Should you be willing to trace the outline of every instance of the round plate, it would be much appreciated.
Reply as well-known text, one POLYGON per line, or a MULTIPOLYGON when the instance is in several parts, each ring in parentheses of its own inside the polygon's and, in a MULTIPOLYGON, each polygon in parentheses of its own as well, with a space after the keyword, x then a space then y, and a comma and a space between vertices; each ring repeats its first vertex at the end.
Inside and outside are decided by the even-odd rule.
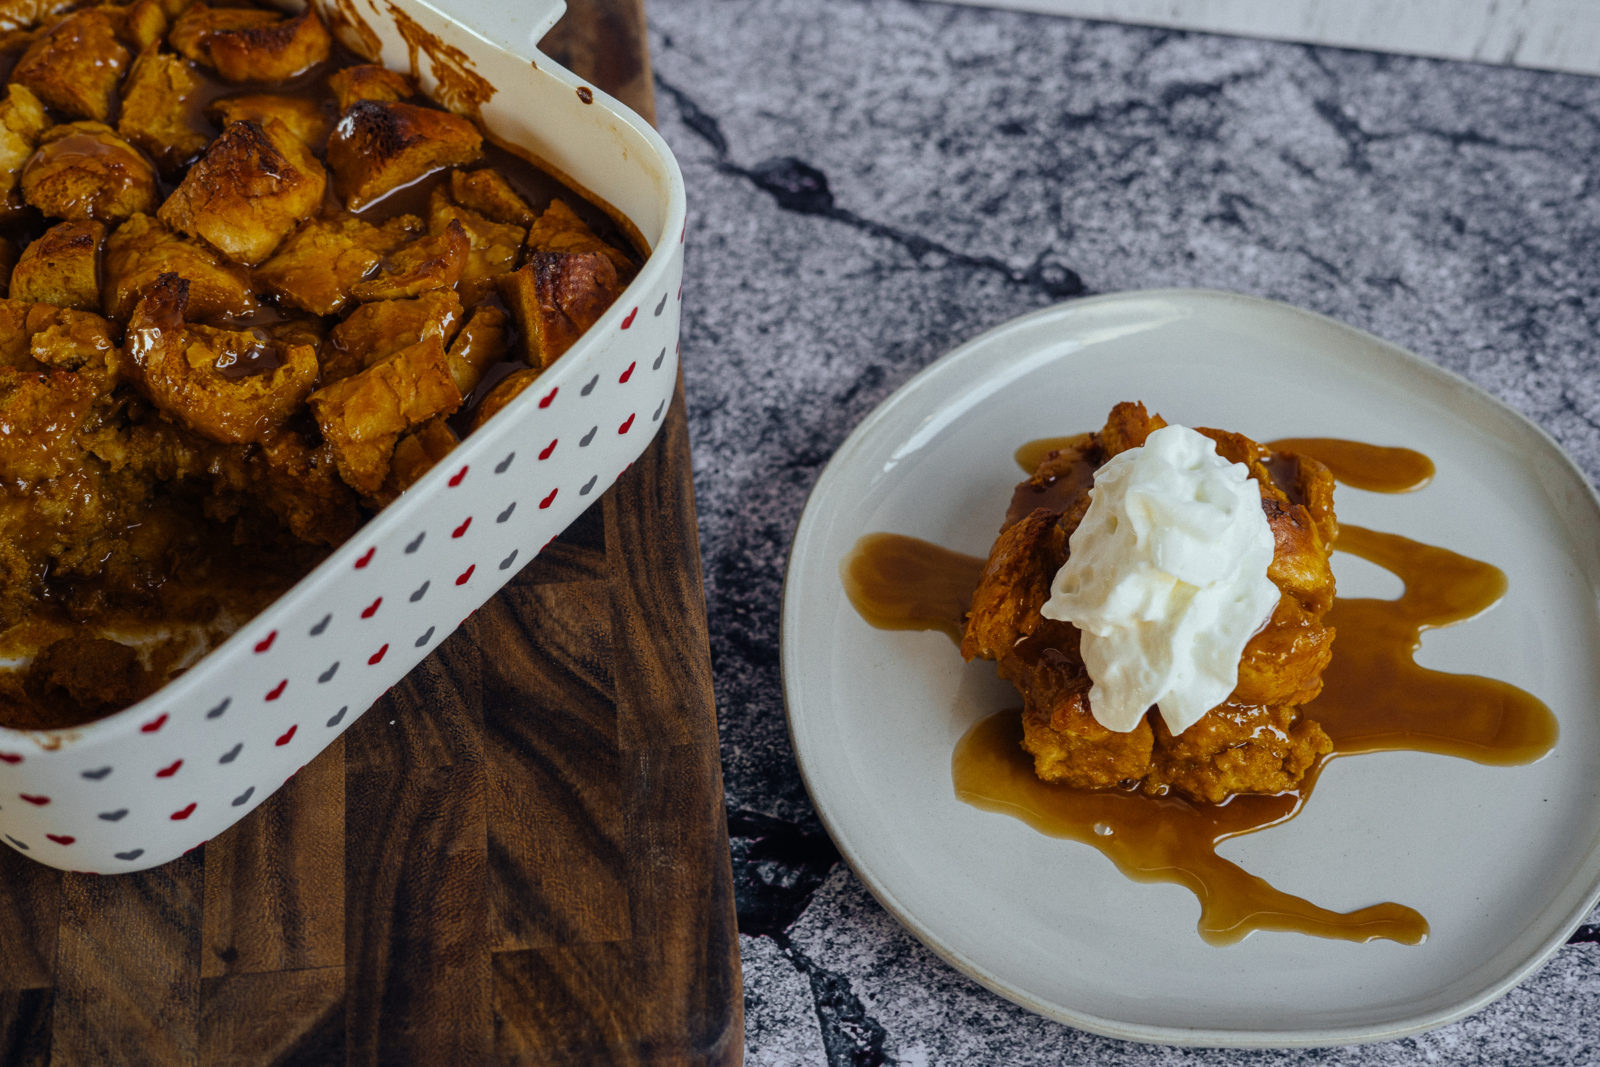
MULTIPOLYGON (((1213 291, 1152 291, 1081 300, 1017 319, 944 356, 889 398, 844 443, 821 477, 800 520, 785 582, 781 651, 790 729, 802 774, 821 818, 846 859, 882 904, 935 952, 989 988, 1043 1015, 1110 1036, 1163 1043, 1256 1046, 1316 1045, 1393 1038, 1456 1019, 1502 994, 1561 945, 1600 896, 1600 616, 1600 502, 1574 465, 1540 429, 1472 385, 1420 358, 1337 322, 1286 305, 1213 291), (1257 439, 1321 435, 1417 448, 1435 460, 1438 476, 1420 492, 1390 496, 1339 487, 1340 520, 1402 534, 1496 564, 1510 579, 1506 599, 1476 619, 1427 634, 1417 660, 1433 669, 1493 675, 1529 690, 1553 708, 1562 732, 1553 752, 1528 767, 1493 767, 1426 753, 1386 753, 1335 760, 1303 814, 1287 824, 1225 843, 1221 853, 1280 888, 1342 911, 1390 899, 1420 910, 1432 927, 1423 946, 1347 943, 1282 932, 1256 932, 1237 945, 1213 948, 1197 936, 1198 902, 1180 886, 1130 882, 1092 847, 1039 834, 1018 820, 957 801, 950 776, 953 747, 971 723, 1018 700, 989 663, 966 664, 943 634, 872 629, 844 598, 838 567, 859 536, 877 530, 911 535, 984 557, 1021 473, 1011 455, 1023 441, 1098 428, 1115 402, 1133 399, 1181 424, 1232 428, 1257 439)), ((1341 594, 1393 597, 1399 582, 1348 554, 1334 556, 1341 594)))

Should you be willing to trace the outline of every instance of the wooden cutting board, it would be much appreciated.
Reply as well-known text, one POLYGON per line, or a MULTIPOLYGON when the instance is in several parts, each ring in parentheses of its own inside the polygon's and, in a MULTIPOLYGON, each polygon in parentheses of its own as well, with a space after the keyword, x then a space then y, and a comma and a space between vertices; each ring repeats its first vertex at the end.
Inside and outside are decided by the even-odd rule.
MULTIPOLYGON (((409 1063, 737 1063, 743 1052, 742 992, 681 379, 659 437, 607 495, 321 756, 240 825, 183 859, 143 874, 110 877, 64 874, 0 848, 0 1062, 409 1063)), ((647 116, 654 114, 641 0, 571 0, 571 10, 544 45, 550 55, 647 116)))

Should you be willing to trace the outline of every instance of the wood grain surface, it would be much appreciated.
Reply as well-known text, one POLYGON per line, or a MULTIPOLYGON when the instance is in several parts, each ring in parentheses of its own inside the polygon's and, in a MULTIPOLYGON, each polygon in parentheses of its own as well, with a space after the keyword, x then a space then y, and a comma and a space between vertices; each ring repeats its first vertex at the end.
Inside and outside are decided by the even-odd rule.
MULTIPOLYGON (((743 1048, 742 991, 681 380, 658 439, 610 492, 332 746, 244 822, 191 855, 148 873, 114 877, 64 874, 0 849, 0 1063, 737 1063, 743 1048)), ((545 44, 546 52, 649 117, 653 113, 641 0, 570 0, 570 11, 545 44)))

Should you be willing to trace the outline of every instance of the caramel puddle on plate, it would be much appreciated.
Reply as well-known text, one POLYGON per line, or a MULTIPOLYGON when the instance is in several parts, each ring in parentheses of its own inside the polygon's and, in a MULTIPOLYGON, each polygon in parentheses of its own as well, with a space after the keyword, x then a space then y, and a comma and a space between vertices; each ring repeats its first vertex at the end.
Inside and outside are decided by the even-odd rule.
MULTIPOLYGON (((1215 853, 1221 841, 1288 821, 1307 803, 1326 759, 1309 773, 1300 790, 1275 796, 1237 796, 1221 805, 1200 805, 1175 796, 1152 798, 1133 791, 1089 791, 1041 782, 1021 748, 1019 713, 1011 708, 978 721, 958 743, 952 760, 955 791, 964 802, 1020 818, 1043 833, 1093 845, 1135 881, 1179 883, 1194 892, 1202 907, 1198 931, 1209 944, 1232 944, 1256 929, 1286 930, 1350 941, 1385 939, 1416 945, 1427 937, 1428 923, 1417 911, 1391 901, 1341 914, 1277 889, 1215 853)), ((1306 708, 1335 742, 1330 757, 1396 749, 1440 753, 1500 766, 1533 762, 1551 749, 1558 733, 1553 714, 1526 691, 1493 679, 1427 670, 1412 661, 1423 631, 1469 619, 1498 601, 1507 587, 1503 573, 1491 565, 1392 534, 1343 525, 1335 548, 1369 560, 1399 577, 1406 588, 1397 600, 1337 598, 1328 619, 1339 631, 1323 694, 1306 708)), ((958 641, 971 595, 985 562, 912 537, 880 533, 864 536, 840 565, 847 596, 866 621, 879 628, 940 630, 958 641)), ((1320 458, 1344 484, 1392 493, 1417 489, 1431 478, 1434 465, 1420 453, 1333 439, 1295 439, 1271 443, 1320 458)), ((1048 452, 1073 441, 1072 437, 1030 442, 1015 453, 1019 464, 1031 471, 1048 452)))

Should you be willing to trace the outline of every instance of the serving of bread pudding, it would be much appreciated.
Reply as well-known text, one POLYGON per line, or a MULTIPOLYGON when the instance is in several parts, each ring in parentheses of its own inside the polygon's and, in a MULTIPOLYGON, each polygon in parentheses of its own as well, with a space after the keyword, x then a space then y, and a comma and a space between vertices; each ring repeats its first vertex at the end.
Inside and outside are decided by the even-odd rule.
POLYGON ((972 602, 962 643, 964 657, 994 659, 1001 675, 1016 686, 1023 700, 1023 743, 1040 778, 1084 788, 1136 787, 1148 794, 1174 793, 1215 804, 1236 793, 1278 793, 1297 787, 1307 772, 1332 746, 1324 730, 1300 709, 1318 694, 1332 653, 1333 629, 1322 622, 1336 591, 1328 553, 1337 532, 1331 475, 1319 461, 1289 453, 1275 453, 1238 433, 1201 429, 1222 459, 1247 468, 1273 541, 1266 575, 1278 593, 1269 616, 1244 645, 1232 693, 1178 734, 1153 709, 1126 732, 1108 728, 1097 719, 1089 696, 1094 685, 1082 654, 1083 634, 1076 625, 1040 613, 1052 596, 1052 584, 1071 554, 1070 543, 1090 507, 1096 472, 1117 455, 1141 447, 1166 422, 1135 402, 1116 405, 1101 431, 1081 435, 1049 454, 1015 492, 1001 532, 993 545, 972 602))

